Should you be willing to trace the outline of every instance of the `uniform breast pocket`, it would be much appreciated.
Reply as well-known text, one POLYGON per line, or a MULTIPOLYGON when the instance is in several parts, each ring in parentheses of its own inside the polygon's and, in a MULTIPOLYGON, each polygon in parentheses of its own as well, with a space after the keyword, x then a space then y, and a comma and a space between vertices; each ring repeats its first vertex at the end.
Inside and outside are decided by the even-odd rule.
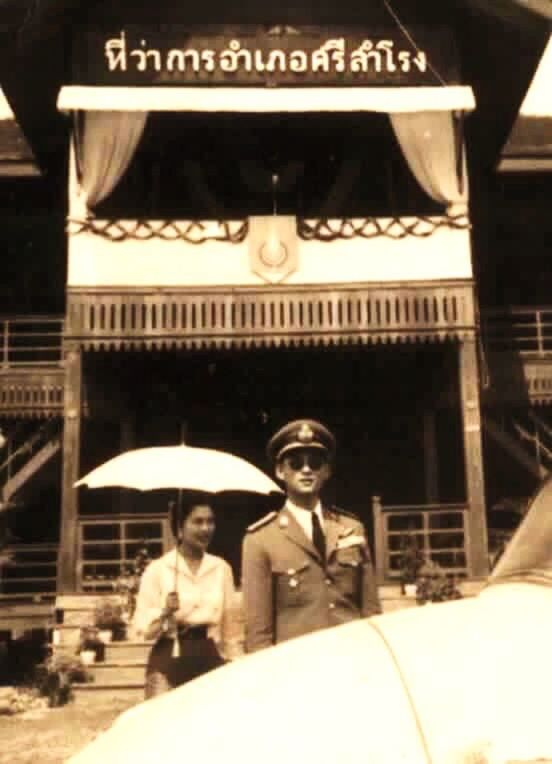
POLYGON ((363 559, 360 547, 356 546, 352 546, 336 550, 336 560, 339 565, 356 568, 362 563, 363 559))
POLYGON ((297 607, 305 604, 308 599, 306 590, 305 569, 299 570, 290 569, 283 571, 274 571, 273 574, 275 581, 276 600, 278 608, 285 607, 297 607))
POLYGON ((333 573, 337 587, 343 595, 354 600, 356 597, 359 587, 359 580, 362 573, 362 555, 358 547, 337 550, 336 555, 336 565, 333 566, 333 573))

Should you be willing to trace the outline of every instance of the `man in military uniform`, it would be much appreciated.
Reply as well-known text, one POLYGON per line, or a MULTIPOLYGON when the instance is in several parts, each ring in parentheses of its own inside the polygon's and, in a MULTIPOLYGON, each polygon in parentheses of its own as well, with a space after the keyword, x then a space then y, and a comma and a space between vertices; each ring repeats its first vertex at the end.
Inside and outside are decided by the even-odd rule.
POLYGON ((286 500, 282 510, 269 514, 248 528, 243 545, 242 579, 246 627, 246 650, 252 652, 300 635, 380 612, 379 599, 364 528, 358 518, 337 508, 324 507, 320 500, 321 490, 331 474, 335 443, 333 435, 319 422, 309 419, 293 421, 278 431, 268 443, 267 452, 277 477, 286 487, 286 500))

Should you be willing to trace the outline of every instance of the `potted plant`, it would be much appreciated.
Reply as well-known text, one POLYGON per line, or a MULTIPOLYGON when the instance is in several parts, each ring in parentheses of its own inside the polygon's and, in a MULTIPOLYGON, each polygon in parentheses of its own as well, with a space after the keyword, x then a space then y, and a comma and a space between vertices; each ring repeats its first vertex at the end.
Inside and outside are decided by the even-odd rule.
POLYGON ((462 594, 458 589, 455 584, 454 578, 448 576, 438 564, 430 560, 423 564, 418 573, 416 598, 419 605, 444 601, 462 598, 462 594))
POLYGON ((36 682, 41 694, 48 697, 48 702, 51 707, 63 705, 70 700, 72 683, 77 682, 91 682, 93 678, 80 657, 65 651, 57 651, 51 653, 45 661, 37 667, 37 678, 36 682))
POLYGON ((141 578, 145 569, 152 559, 145 543, 138 551, 131 566, 125 569, 115 582, 114 589, 121 598, 123 603, 123 618, 128 624, 133 617, 136 605, 136 599, 139 589, 141 578))
POLYGON ((125 638, 126 632, 126 624, 123 615, 123 609, 119 599, 110 597, 99 599, 96 605, 94 613, 94 620, 95 626, 98 631, 98 636, 104 643, 113 640, 119 641, 125 638))
POLYGON ((99 637, 99 631, 96 627, 86 626, 81 629, 79 645, 77 651, 81 658, 84 664, 89 665, 94 662, 102 662, 105 658, 105 642, 99 637))
POLYGON ((408 533, 401 540, 400 573, 401 593, 412 597, 416 596, 416 592, 418 573, 424 563, 425 559, 423 552, 419 547, 416 535, 408 533))

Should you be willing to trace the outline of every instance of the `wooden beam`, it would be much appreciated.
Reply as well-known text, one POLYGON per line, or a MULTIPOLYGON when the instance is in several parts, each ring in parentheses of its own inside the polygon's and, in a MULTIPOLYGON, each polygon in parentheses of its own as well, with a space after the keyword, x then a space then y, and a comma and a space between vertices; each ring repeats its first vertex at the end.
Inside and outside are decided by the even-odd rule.
POLYGON ((80 462, 80 431, 82 408, 82 352, 76 344, 67 343, 64 354, 65 364, 64 427, 62 457, 62 506, 60 540, 58 563, 58 593, 69 593, 76 591, 77 581, 78 492, 74 485, 79 476, 80 462))
POLYGON ((475 337, 460 342, 459 349, 459 380, 464 442, 466 497, 469 509, 467 517, 468 559, 468 568, 471 576, 480 577, 486 576, 489 571, 487 531, 483 469, 478 361, 475 337))
POLYGON ((372 500, 373 530, 374 536, 374 568, 377 582, 380 586, 384 582, 386 569, 386 543, 384 521, 381 500, 381 496, 373 495, 372 500))

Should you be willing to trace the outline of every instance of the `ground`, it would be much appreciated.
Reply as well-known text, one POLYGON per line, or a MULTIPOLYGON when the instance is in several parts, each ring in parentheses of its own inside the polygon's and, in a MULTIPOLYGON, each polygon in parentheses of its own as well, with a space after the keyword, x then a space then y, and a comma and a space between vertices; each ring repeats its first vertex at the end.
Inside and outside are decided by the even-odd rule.
POLYGON ((117 715, 136 701, 116 697, 111 699, 87 699, 86 702, 71 703, 59 708, 40 710, 23 715, 9 716, 0 716, 0 764, 61 764, 90 741, 101 731, 111 724, 117 715))

